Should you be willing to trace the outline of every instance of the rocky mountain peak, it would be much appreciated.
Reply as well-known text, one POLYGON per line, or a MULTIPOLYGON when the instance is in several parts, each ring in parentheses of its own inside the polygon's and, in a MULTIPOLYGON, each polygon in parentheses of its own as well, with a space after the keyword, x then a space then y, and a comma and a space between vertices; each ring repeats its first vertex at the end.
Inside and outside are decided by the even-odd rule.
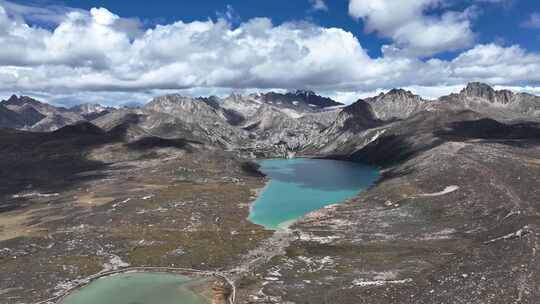
POLYGON ((371 107, 369 103, 365 100, 364 99, 360 99, 355 102, 343 108, 343 112, 351 114, 371 114, 371 107))
POLYGON ((151 101, 144 106, 145 109, 153 109, 155 110, 159 108, 161 109, 168 108, 181 108, 185 109, 198 107, 201 105, 207 105, 204 101, 190 97, 185 96, 178 94, 169 94, 157 97, 156 97, 151 101))
POLYGON ((381 93, 377 96, 372 98, 367 98, 366 100, 371 103, 376 102, 382 102, 380 101, 386 102, 390 101, 391 102, 398 102, 406 100, 417 100, 419 101, 423 99, 418 95, 416 95, 410 91, 399 88, 395 88, 385 93, 381 93))
POLYGON ((18 102, 19 101, 19 97, 17 95, 13 94, 7 101, 7 102, 12 103, 18 102))
POLYGON ((470 97, 475 97, 484 98, 490 100, 494 99, 494 98, 496 91, 489 85, 484 83, 476 82, 470 82, 459 94, 464 95, 470 97))
POLYGON ((40 104, 40 102, 30 97, 26 96, 20 96, 20 97, 14 94, 9 99, 2 102, 2 104, 7 105, 22 106, 29 103, 32 104, 40 104))
POLYGON ((305 90, 297 89, 294 93, 294 95, 301 96, 309 96, 316 95, 316 93, 310 90, 305 90))
POLYGON ((208 99, 183 96, 179 94, 168 95, 157 97, 143 107, 143 110, 149 110, 154 112, 162 120, 166 120, 171 117, 182 122, 182 124, 190 124, 202 130, 229 131, 226 115, 221 111, 221 107, 213 101, 208 99))
POLYGON ((393 89, 386 93, 382 93, 377 96, 365 99, 370 105, 372 111, 376 118, 384 121, 398 119, 405 119, 421 111, 426 107, 428 102, 422 99, 419 95, 415 95, 410 91, 402 89, 393 89))
POLYGON ((459 95, 466 97, 473 98, 479 98, 487 100, 493 103, 497 103, 506 104, 510 103, 514 94, 510 91, 504 90, 497 91, 489 85, 484 83, 476 82, 472 82, 467 85, 460 93, 459 95))

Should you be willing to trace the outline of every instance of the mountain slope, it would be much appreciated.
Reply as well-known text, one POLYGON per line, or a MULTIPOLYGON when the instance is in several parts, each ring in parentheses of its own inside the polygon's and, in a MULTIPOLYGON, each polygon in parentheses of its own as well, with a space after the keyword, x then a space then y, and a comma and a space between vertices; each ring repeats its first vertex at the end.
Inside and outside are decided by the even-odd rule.
POLYGON ((486 84, 474 82, 476 83, 469 83, 460 93, 442 97, 438 101, 438 106, 443 108, 464 109, 469 109, 486 115, 493 118, 505 121, 520 120, 526 119, 540 121, 540 97, 524 93, 516 93, 506 90, 502 90, 498 91, 486 84))
POLYGON ((61 127, 79 122, 85 120, 82 116, 65 108, 57 107, 41 102, 27 96, 19 96, 13 95, 7 100, 0 102, 0 104, 12 111, 16 112, 22 116, 25 122, 26 129, 30 130, 47 132, 48 131, 53 131, 61 127))
POLYGON ((384 123, 375 117, 370 104, 363 100, 358 101, 344 108, 337 113, 336 119, 332 121, 327 128, 323 129, 321 133, 312 138, 311 142, 306 147, 303 152, 309 155, 316 154, 320 154, 333 153, 338 150, 342 151, 347 150, 354 150, 358 144, 357 139, 364 138, 361 134, 365 132, 371 133, 376 128, 384 123))
POLYGON ((17 113, 8 109, 0 104, 0 128, 10 128, 15 129, 23 127, 25 124, 23 117, 17 113))
POLYGON ((416 95, 411 92, 400 89, 394 89, 385 94, 382 93, 375 97, 365 99, 366 102, 370 104, 371 110, 376 118, 385 121, 397 119, 405 119, 425 109, 429 106, 429 102, 416 95))
POLYGON ((179 120, 198 133, 199 137, 203 138, 212 143, 216 143, 225 146, 237 145, 244 139, 245 135, 243 131, 229 124, 227 114, 219 107, 205 100, 192 98, 183 96, 176 94, 154 98, 149 104, 145 105, 143 109, 171 116, 179 120))
POLYGON ((205 136, 205 132, 197 126, 185 122, 180 119, 168 114, 144 109, 134 109, 122 108, 100 117, 91 122, 109 132, 113 132, 130 139, 135 139, 145 135, 152 135, 165 138, 171 138, 180 137, 195 140, 209 142, 205 136))

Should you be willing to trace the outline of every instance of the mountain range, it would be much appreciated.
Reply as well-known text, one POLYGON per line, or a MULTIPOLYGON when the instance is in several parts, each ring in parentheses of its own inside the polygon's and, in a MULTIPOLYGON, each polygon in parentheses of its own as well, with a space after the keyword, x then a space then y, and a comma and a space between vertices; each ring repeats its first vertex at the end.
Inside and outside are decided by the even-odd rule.
POLYGON ((370 98, 362 99, 348 106, 310 91, 299 91, 287 93, 268 93, 244 95, 234 94, 224 98, 215 97, 195 98, 174 94, 157 97, 142 107, 117 109, 96 104, 83 104, 70 108, 56 107, 25 96, 14 96, 0 103, 0 127, 40 132, 50 132, 71 124, 90 122, 107 131, 122 125, 127 129, 136 128, 141 130, 130 134, 148 134, 164 138, 184 138, 218 145, 228 149, 244 150, 265 155, 295 153, 304 150, 313 152, 320 151, 327 153, 346 152, 352 153, 372 137, 381 132, 378 127, 405 120, 417 115, 432 113, 449 116, 462 111, 473 111, 476 118, 491 118, 502 122, 531 121, 540 121, 540 97, 524 93, 515 93, 506 90, 498 91, 488 85, 480 83, 470 83, 461 92, 430 101, 403 89, 394 89, 370 98))

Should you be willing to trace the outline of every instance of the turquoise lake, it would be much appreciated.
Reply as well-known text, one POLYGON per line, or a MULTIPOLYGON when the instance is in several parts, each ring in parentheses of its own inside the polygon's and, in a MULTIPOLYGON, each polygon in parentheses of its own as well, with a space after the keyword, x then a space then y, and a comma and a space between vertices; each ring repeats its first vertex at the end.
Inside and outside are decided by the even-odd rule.
POLYGON ((264 189, 252 207, 249 220, 270 229, 278 229, 312 211, 317 210, 329 205, 341 202, 354 196, 374 184, 380 175, 379 170, 374 167, 357 163, 331 160, 297 158, 295 159, 272 159, 259 161, 262 171, 270 178, 270 182, 264 189))
POLYGON ((210 300, 199 295, 192 289, 204 281, 198 280, 194 280, 183 276, 171 274, 149 273, 126 273, 98 279, 87 286, 73 293, 63 300, 61 304, 180 304, 209 304, 210 300))

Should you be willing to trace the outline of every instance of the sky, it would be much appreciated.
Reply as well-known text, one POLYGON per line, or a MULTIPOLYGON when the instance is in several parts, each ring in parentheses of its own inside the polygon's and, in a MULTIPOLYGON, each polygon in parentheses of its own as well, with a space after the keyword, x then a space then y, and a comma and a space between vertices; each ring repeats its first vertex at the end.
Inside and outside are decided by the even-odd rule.
POLYGON ((408 89, 427 98, 435 98, 459 90, 470 81, 482 81, 497 87, 540 94, 540 1, 532 0, 259 0, 150 1, 136 0, 99 1, 77 0, 30 0, 12 1, 0 0, 0 98, 15 94, 29 95, 55 104, 69 106, 84 102, 97 102, 110 105, 147 101, 155 96, 173 92, 191 96, 226 95, 232 92, 247 93, 256 91, 309 89, 346 103, 397 87, 408 89))

